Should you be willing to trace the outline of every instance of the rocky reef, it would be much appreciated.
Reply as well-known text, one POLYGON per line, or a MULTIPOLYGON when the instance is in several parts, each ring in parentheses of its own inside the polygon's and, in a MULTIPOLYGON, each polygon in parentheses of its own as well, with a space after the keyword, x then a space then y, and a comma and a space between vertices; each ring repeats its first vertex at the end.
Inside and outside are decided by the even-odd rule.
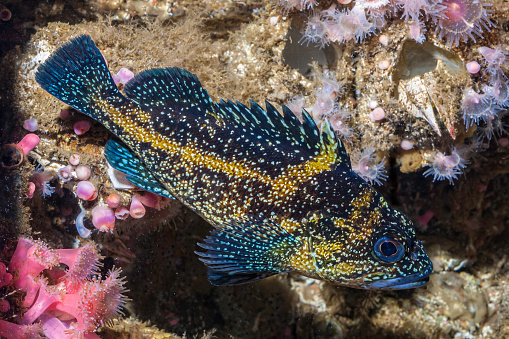
MULTIPOLYGON (((2 149, 0 176, 0 260, 7 268, 20 238, 43 241, 55 250, 94 246, 102 256, 94 274, 105 279, 120 266, 125 282, 124 316, 103 323, 98 320, 96 334, 103 338, 174 338, 183 337, 288 338, 430 338, 501 338, 509 336, 509 272, 507 239, 509 235, 509 163, 508 108, 509 6, 506 1, 373 0, 175 1, 48 1, 41 3, 11 0, 0 4, 1 88, 0 142, 2 149), (118 177, 103 158, 104 145, 111 136, 105 128, 49 95, 35 81, 36 68, 62 44, 83 33, 93 37, 120 89, 129 77, 148 68, 178 66, 195 73, 214 100, 231 99, 247 104, 250 100, 288 106, 298 116, 304 107, 320 127, 328 121, 345 144, 356 172, 413 220, 435 267, 427 287, 402 291, 369 291, 349 289, 293 274, 283 274, 247 285, 215 287, 208 282, 206 269, 193 252, 213 227, 176 201, 154 197, 133 187, 119 188, 118 177), (467 27, 457 24, 463 10, 467 27), (38 136, 27 142, 25 135, 38 136)), ((23 304, 26 294, 10 283, 0 285, 0 321, 13 323, 30 309, 23 304)))

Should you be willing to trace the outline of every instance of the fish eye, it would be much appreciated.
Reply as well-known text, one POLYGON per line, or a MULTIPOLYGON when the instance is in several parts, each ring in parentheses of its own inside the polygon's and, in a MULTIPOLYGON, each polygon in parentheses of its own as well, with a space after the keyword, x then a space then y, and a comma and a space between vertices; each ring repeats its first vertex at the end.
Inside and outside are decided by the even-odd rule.
POLYGON ((380 238, 376 242, 374 246, 374 251, 377 257, 384 261, 389 262, 394 262, 400 260, 404 256, 405 250, 404 246, 398 241, 394 239, 385 236, 380 238))

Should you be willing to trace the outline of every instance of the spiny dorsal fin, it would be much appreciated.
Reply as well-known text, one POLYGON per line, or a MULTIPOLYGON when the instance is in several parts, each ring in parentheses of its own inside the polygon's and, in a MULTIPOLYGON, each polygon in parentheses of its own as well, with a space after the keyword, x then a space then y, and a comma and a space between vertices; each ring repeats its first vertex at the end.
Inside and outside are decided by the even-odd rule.
POLYGON ((286 147, 297 151, 304 152, 311 156, 319 153, 321 148, 320 132, 309 114, 305 113, 303 123, 300 122, 291 111, 285 107, 284 110, 286 116, 280 114, 272 104, 266 102, 267 110, 265 110, 256 103, 251 100, 251 109, 242 104, 243 103, 222 100, 216 104, 217 116, 223 121, 246 132, 251 132, 261 139, 275 143, 278 147, 286 147))
POLYGON ((331 124, 329 120, 325 120, 323 123, 322 135, 322 142, 336 149, 339 161, 341 161, 341 165, 344 166, 347 170, 351 170, 351 165, 350 158, 345 148, 343 143, 334 132, 331 124))

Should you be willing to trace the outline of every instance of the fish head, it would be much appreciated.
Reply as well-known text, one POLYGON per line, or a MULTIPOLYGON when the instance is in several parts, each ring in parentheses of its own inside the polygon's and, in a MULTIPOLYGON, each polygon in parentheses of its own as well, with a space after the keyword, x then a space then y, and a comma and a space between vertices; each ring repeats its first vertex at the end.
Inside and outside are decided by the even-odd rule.
POLYGON ((381 195, 369 187, 361 198, 352 200, 351 207, 346 209, 346 212, 338 213, 331 210, 314 214, 309 220, 307 225, 308 235, 308 245, 316 276, 340 285, 364 289, 405 289, 423 286, 428 282, 433 266, 423 247, 423 243, 417 239, 413 224, 409 218, 397 210, 390 207, 381 195))

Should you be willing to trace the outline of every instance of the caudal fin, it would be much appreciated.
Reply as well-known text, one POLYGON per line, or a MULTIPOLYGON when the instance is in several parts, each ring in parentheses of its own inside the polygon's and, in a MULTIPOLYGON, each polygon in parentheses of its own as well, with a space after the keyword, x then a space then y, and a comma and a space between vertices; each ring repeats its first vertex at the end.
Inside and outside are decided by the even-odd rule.
POLYGON ((38 68, 36 75, 36 80, 42 88, 57 98, 94 119, 102 122, 100 111, 96 105, 103 100, 122 96, 118 90, 112 78, 107 66, 104 58, 89 35, 81 35, 62 46, 47 60, 38 68))

